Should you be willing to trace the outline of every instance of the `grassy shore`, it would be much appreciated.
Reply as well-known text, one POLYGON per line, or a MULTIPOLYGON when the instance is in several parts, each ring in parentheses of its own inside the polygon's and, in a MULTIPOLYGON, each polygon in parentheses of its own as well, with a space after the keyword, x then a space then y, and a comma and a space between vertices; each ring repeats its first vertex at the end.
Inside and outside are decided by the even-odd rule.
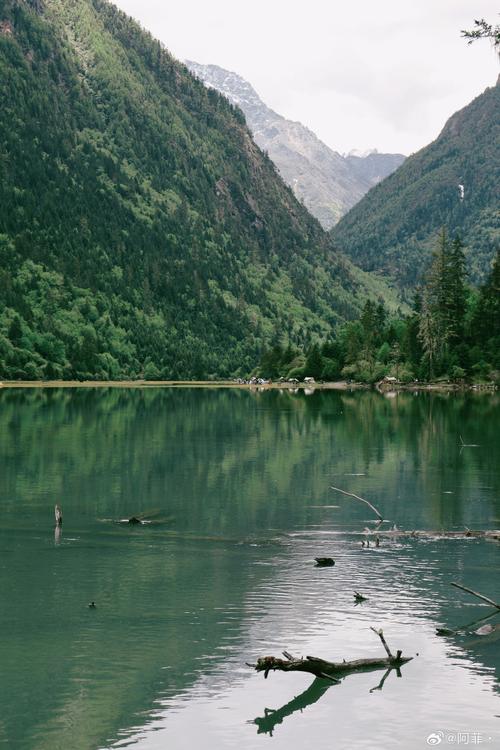
POLYGON ((366 388, 370 387, 363 384, 348 383, 345 381, 326 383, 304 384, 280 383, 252 384, 238 383, 231 380, 205 381, 176 381, 172 380, 160 381, 141 380, 125 381, 75 381, 51 380, 49 381, 4 381, 0 383, 0 387, 7 388, 120 388, 157 388, 161 387, 202 388, 216 388, 259 389, 306 389, 311 388, 345 390, 356 388, 366 388))
MULTIPOLYGON (((345 391, 377 388, 368 384, 344 381, 308 383, 281 383, 277 382, 262 384, 237 383, 232 380, 202 381, 180 381, 170 380, 148 381, 144 380, 122 381, 81 381, 73 380, 23 381, 6 381, 0 382, 0 388, 162 388, 166 387, 183 388, 228 388, 258 390, 286 389, 290 390, 303 389, 338 390, 345 391)), ((472 390, 491 391, 499 389, 495 384, 462 384, 441 382, 435 383, 422 383, 414 383, 385 385, 377 390, 382 393, 401 391, 457 391, 472 390)))

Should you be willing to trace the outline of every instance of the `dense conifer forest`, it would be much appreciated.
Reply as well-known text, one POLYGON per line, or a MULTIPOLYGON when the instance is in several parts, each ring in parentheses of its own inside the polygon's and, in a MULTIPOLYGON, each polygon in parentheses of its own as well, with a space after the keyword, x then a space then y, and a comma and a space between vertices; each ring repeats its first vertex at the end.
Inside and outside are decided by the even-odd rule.
MULTIPOLYGON (((362 272, 334 247, 333 241, 282 181, 270 159, 253 142, 241 111, 212 89, 208 89, 135 22, 105 0, 4 0, 0 9, 0 377, 6 380, 75 379, 209 379, 249 375, 257 369, 268 376, 307 374, 325 379, 344 377, 372 382, 395 369, 399 378, 485 377, 498 367, 498 259, 490 279, 476 293, 467 286, 462 245, 442 236, 429 279, 415 299, 413 315, 398 309, 397 294, 380 277, 362 272)), ((491 164, 482 162, 465 182, 465 202, 482 202, 479 263, 492 253, 491 164)), ((411 159, 374 193, 378 201, 417 164, 411 159)), ((487 121, 498 98, 498 86, 475 101, 487 121)), ((358 235, 373 255, 375 221, 365 221, 358 235)), ((458 113, 446 126, 450 148, 465 128, 458 113)), ((415 231, 426 231, 431 225, 419 211, 413 217, 415 231)), ((402 272, 414 262, 404 249, 397 253, 402 272)), ((422 181, 418 200, 434 205, 422 181)), ((453 196, 442 195, 461 210, 455 187, 453 196)))
POLYGON ((422 279, 431 258, 436 236, 442 226, 447 226, 451 236, 460 233, 466 248, 466 262, 471 281, 477 284, 485 281, 500 240, 500 170, 498 152, 500 137, 500 86, 497 82, 464 108, 451 116, 435 141, 409 157, 399 169, 370 191, 339 223, 331 232, 339 248, 367 271, 381 271, 391 276, 401 288, 411 292, 422 279))
POLYGON ((249 372, 278 330, 296 345, 304 345, 311 337, 324 338, 335 324, 358 314, 366 294, 376 295, 377 286, 335 251, 329 238, 283 183, 270 160, 254 145, 241 112, 216 92, 205 88, 153 38, 106 0, 5 0, 0 13, 0 378, 11 379, 211 378, 249 372))
POLYGON ((500 383, 500 251, 498 251, 488 278, 478 290, 468 285, 464 247, 459 237, 451 240, 443 228, 438 238, 431 263, 423 283, 415 293, 412 313, 405 316, 391 316, 381 299, 377 304, 368 299, 358 320, 343 325, 334 337, 303 350, 278 344, 264 352, 258 372, 265 377, 305 378, 310 377, 327 381, 346 379, 373 384, 387 376, 403 383, 414 381, 451 381, 456 383, 485 382, 500 383))

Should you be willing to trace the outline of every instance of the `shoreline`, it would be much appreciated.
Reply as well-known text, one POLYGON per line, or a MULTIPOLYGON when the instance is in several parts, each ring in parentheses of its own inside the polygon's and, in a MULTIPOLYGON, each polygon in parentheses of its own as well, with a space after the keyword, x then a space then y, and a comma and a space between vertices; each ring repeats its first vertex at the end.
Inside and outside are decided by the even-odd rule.
POLYGON ((180 388, 222 388, 270 390, 277 389, 298 390, 296 389, 348 390, 371 389, 370 385, 359 383, 348 383, 344 381, 311 384, 305 383, 272 383, 260 384, 238 383, 231 380, 201 381, 169 380, 148 381, 144 380, 103 381, 52 380, 48 381, 0 381, 0 388, 99 388, 163 388, 167 387, 180 388))
POLYGON ((352 391, 357 390, 374 390, 383 395, 407 391, 454 392, 485 392, 494 393, 499 389, 495 383, 486 384, 426 383, 401 383, 381 386, 345 381, 306 383, 284 383, 277 382, 261 384, 238 383, 231 380, 204 381, 168 380, 149 381, 143 380, 103 381, 52 380, 48 381, 0 381, 0 389, 29 388, 137 388, 145 389, 152 388, 226 388, 256 390, 287 390, 292 391, 303 390, 307 391, 322 390, 352 391))

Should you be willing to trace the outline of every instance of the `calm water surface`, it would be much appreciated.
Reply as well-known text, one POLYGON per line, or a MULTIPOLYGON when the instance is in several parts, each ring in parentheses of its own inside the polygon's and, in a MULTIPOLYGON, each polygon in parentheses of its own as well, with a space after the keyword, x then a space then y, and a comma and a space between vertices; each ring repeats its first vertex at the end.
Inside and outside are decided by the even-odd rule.
MULTIPOLYGON (((137 750, 242 748, 394 749, 428 747, 429 734, 443 747, 468 743, 500 748, 500 628, 487 637, 473 634, 474 624, 460 637, 437 637, 435 627, 458 628, 488 615, 492 610, 450 586, 455 580, 500 600, 500 543, 474 539, 384 540, 379 548, 362 548, 363 529, 374 526, 369 508, 328 489, 331 484, 370 499, 393 524, 410 529, 500 528, 500 400, 498 395, 400 394, 390 399, 375 393, 316 392, 311 394, 162 388, 158 389, 5 389, 0 392, 0 490, 2 513, 0 532, 0 746, 25 750, 95 750, 130 747, 137 750), (352 675, 333 687, 304 674, 256 674, 244 664, 286 649, 298 655, 312 654, 335 660, 383 655, 381 644, 368 627, 382 627, 390 646, 416 658, 378 687, 384 671, 352 675), (149 510, 155 523, 136 527, 119 523, 120 519, 149 510), (60 538, 54 532, 53 503, 63 507, 64 523, 60 538), (335 568, 315 569, 314 556, 335 556, 335 568), (369 598, 355 607, 354 589, 369 598), (479 447, 460 448, 460 438, 479 447)), ((486 622, 500 626, 500 613, 486 622)))

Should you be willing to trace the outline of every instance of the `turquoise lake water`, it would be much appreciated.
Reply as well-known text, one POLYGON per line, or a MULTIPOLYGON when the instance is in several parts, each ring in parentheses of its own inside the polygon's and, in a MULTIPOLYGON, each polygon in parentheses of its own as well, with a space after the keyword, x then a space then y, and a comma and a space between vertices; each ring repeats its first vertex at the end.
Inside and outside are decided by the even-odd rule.
MULTIPOLYGON (((388 520, 382 529, 500 529, 500 395, 350 392, 256 392, 234 389, 149 388, 141 389, 3 389, 0 393, 0 490, 2 513, 0 536, 0 747, 35 750, 99 750, 128 747, 138 750, 241 748, 369 750, 476 744, 500 747, 500 627, 486 637, 473 633, 492 609, 450 585, 455 580, 500 601, 500 543, 483 539, 384 539, 379 548, 360 545, 374 525, 372 512, 365 505, 329 489, 333 485, 371 500, 388 520), (245 664, 286 650, 336 660, 385 655, 370 627, 382 628, 392 649, 414 657, 397 675, 393 670, 378 691, 384 671, 350 675, 333 687, 302 673, 271 673, 267 681, 245 664), (64 520, 61 534, 54 528, 54 503, 62 506, 64 520), (133 526, 119 521, 144 512, 151 523, 133 526), (334 556, 334 568, 315 568, 315 556, 334 556), (462 628, 463 635, 439 637, 436 627, 462 628), (368 599, 357 607, 352 592, 361 591, 368 599)), ((500 614, 483 622, 500 625, 500 614)))

